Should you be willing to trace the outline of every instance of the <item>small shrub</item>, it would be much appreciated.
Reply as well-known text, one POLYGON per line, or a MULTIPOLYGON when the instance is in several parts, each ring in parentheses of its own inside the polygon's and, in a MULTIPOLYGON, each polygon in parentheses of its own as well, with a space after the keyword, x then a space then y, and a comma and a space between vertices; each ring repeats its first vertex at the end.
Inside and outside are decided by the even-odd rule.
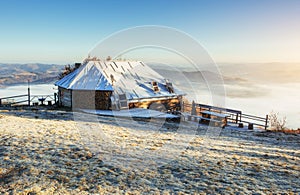
POLYGON ((286 128, 286 117, 280 118, 279 117, 279 113, 274 113, 276 112, 272 111, 269 116, 269 118, 271 130, 275 130, 279 131, 287 129, 286 128))

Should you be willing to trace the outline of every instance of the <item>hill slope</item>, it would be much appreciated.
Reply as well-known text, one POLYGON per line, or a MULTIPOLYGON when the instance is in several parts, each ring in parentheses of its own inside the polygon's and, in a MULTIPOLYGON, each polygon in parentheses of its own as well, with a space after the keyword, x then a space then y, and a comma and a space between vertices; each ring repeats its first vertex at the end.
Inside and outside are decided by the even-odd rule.
POLYGON ((0 63, 0 87, 5 87, 9 85, 26 83, 29 81, 28 80, 33 83, 49 83, 54 82, 57 78, 58 74, 62 71, 63 66, 54 64, 42 64, 38 63, 22 64, 6 64, 0 63))

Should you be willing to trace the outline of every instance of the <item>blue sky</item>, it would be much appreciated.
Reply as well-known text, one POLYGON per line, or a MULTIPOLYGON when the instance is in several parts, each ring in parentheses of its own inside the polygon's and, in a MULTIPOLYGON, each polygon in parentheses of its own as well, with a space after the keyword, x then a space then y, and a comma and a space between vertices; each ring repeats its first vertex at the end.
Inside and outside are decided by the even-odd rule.
POLYGON ((74 0, 70 1, 46 0, 0 0, 0 62, 14 62, 23 63, 32 62, 55 63, 70 63, 82 60, 95 45, 106 37, 123 29, 143 25, 161 25, 176 28, 187 33, 193 37, 206 48, 216 62, 239 62, 243 63, 256 62, 300 62, 300 1, 294 0, 193 0, 186 1, 172 0, 132 0, 128 1, 114 0, 110 1, 104 0, 74 0))

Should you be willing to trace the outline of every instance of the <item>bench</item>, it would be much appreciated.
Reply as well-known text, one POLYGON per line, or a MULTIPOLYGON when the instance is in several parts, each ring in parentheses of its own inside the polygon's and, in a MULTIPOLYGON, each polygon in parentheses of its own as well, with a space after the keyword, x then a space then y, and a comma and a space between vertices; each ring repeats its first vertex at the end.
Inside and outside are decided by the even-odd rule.
POLYGON ((223 122, 219 120, 217 120, 210 118, 206 118, 201 116, 191 115, 188 115, 184 116, 183 120, 186 121, 184 120, 196 122, 200 124, 204 124, 208 125, 210 124, 214 126, 223 127, 224 127, 223 122))
POLYGON ((209 125, 209 124, 216 127, 225 127, 224 123, 223 122, 219 120, 215 120, 211 118, 200 117, 202 118, 200 119, 199 123, 209 125))
POLYGON ((231 116, 230 115, 219 113, 208 111, 204 111, 200 112, 202 116, 200 122, 206 124, 211 124, 215 126, 224 127, 227 125, 227 118, 231 116))

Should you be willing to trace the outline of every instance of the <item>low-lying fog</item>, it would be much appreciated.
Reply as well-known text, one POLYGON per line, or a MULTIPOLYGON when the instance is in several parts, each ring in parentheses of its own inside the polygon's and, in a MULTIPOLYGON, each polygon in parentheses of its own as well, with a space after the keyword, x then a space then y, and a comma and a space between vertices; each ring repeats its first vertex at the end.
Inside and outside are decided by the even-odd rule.
POLYGON ((226 106, 228 108, 242 110, 243 113, 252 114, 260 116, 264 116, 272 111, 278 112, 281 117, 287 116, 287 126, 291 128, 299 128, 300 126, 300 69, 300 64, 268 63, 270 64, 218 64, 219 73, 215 69, 208 66, 198 67, 199 70, 193 69, 187 69, 169 68, 167 70, 161 66, 155 65, 153 68, 170 80, 184 91, 188 93, 187 97, 190 101, 194 100, 198 102, 206 104, 226 106))

